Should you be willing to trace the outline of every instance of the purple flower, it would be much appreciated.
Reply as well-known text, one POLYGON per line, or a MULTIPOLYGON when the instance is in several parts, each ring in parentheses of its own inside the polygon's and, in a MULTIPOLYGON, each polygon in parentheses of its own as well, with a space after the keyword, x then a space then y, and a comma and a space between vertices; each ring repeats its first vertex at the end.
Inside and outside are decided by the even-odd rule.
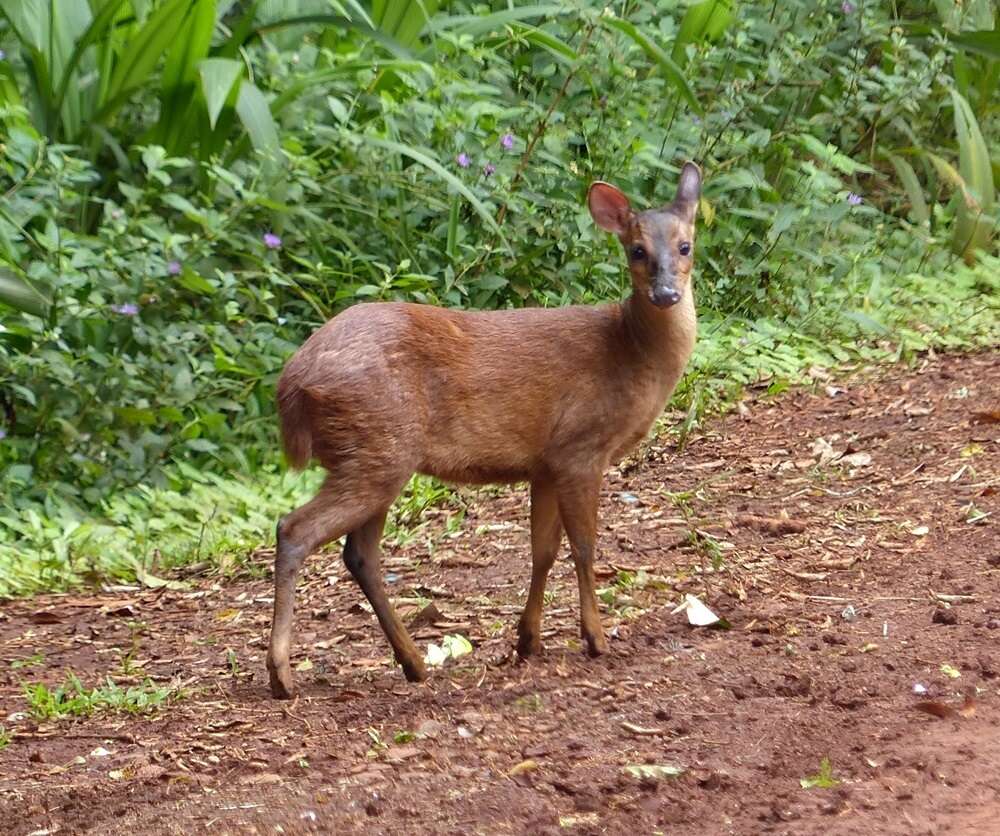
MULTIPOLYGON (((0 48, 0 60, 4 60, 6 58, 6 54, 4 50, 0 48)), ((0 436, 1 439, 3 437, 1 436, 0 436)))
POLYGON ((262 239, 264 244, 267 248, 272 250, 279 249, 282 245, 282 239, 277 235, 271 232, 268 232, 264 234, 262 239))
POLYGON ((112 312, 125 316, 136 316, 139 312, 139 307, 136 303, 128 302, 109 306, 112 312))
POLYGON ((0 440, 6 439, 7 435, 7 431, 2 428, 0 428, 0 440))
POLYGON ((844 0, 841 5, 841 10, 845 15, 849 15, 854 13, 856 9, 855 5, 848 0, 844 0))
POLYGON ((471 163, 469 156, 464 152, 457 154, 456 161, 458 165, 463 168, 468 168, 471 163))
POLYGON ((846 199, 849 205, 853 206, 857 206, 863 203, 863 198, 859 195, 853 192, 850 192, 846 199))
POLYGON ((167 265, 167 271, 168 275, 175 276, 179 275, 181 273, 182 269, 180 262, 176 260, 171 260, 167 265))
POLYGON ((506 133, 501 137, 500 142, 501 146, 505 149, 508 150, 512 149, 514 142, 514 137, 511 133, 506 133))
POLYGON ((489 177, 494 174, 496 170, 496 166, 491 163, 487 163, 483 169, 483 173, 485 177, 489 177))

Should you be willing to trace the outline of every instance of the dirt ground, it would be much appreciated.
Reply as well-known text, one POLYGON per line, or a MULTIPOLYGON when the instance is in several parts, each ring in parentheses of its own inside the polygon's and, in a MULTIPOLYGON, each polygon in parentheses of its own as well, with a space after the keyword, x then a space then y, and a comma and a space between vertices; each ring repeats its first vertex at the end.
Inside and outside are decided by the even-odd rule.
POLYGON ((251 570, 231 580, 189 577, 186 590, 108 589, 5 603, 0 614, 0 722, 14 738, 0 753, 0 819, 7 834, 101 833, 782 834, 998 833, 1000 816, 1000 354, 924 358, 917 368, 881 370, 770 397, 761 386, 733 414, 697 430, 683 451, 653 444, 645 460, 608 474, 602 499, 599 576, 611 655, 589 660, 580 650, 575 580, 568 555, 554 568, 544 620, 545 654, 526 663, 513 656, 514 628, 529 578, 526 492, 480 492, 472 497, 462 524, 447 532, 448 511, 434 511, 426 535, 385 554, 388 586, 422 647, 447 635, 467 635, 475 650, 436 669, 424 685, 406 684, 359 592, 334 554, 311 558, 299 586, 296 644, 298 699, 282 703, 269 699, 263 660, 271 606, 270 554, 257 554, 251 570), (27 716, 21 682, 60 683, 69 668, 90 686, 110 673, 121 684, 149 678, 183 688, 185 696, 152 714, 137 717, 106 714, 39 725, 27 716), (693 627, 675 607, 685 594, 697 595, 732 628, 693 627), (833 786, 803 787, 822 772, 833 786))

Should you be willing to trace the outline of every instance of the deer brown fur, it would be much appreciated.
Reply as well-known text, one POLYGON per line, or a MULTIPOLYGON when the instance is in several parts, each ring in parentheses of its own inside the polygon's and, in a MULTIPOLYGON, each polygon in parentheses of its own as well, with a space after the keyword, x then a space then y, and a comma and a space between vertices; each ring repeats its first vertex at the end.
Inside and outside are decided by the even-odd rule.
POLYGON ((682 170, 676 199, 668 207, 636 213, 615 186, 593 183, 587 199, 597 225, 619 236, 628 258, 634 292, 621 304, 480 312, 450 310, 419 304, 367 303, 348 308, 317 330, 288 362, 277 386, 285 453, 292 467, 302 467, 315 457, 329 473, 314 499, 283 518, 278 524, 274 614, 267 664, 273 695, 285 699, 293 693, 289 657, 295 579, 304 558, 320 546, 346 535, 344 561, 370 602, 408 680, 425 679, 423 659, 388 600, 381 578, 379 542, 389 506, 415 471, 458 483, 531 482, 532 573, 528 599, 518 626, 518 652, 524 657, 540 650, 541 610, 546 579, 566 531, 579 582, 582 635, 592 656, 607 651, 596 599, 593 567, 599 490, 604 471, 646 435, 682 374, 695 342, 696 318, 690 282, 700 171, 690 162, 682 170))

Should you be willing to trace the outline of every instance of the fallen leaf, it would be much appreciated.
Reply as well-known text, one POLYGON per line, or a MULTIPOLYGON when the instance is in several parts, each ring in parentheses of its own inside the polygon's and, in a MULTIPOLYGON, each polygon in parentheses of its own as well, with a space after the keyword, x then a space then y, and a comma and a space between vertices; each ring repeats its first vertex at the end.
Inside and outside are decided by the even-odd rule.
POLYGON ((941 672, 950 678, 956 679, 961 677, 961 672, 949 664, 945 663, 940 666, 941 672))
POLYGON ((537 770, 539 765, 534 759, 526 759, 517 764, 509 770, 508 775, 512 777, 521 774, 537 770))
POLYGON ((559 825, 563 828, 571 828, 580 825, 584 825, 595 826, 599 824, 600 820, 599 814, 595 812, 587 812, 589 813, 572 814, 559 817, 559 825))
POLYGON ((442 645, 452 658, 456 658, 473 653, 473 646, 465 636, 457 634, 455 635, 447 635, 442 638, 442 645))
POLYGON ((925 536, 929 533, 929 527, 925 525, 921 525, 910 529, 910 532, 912 535, 920 537, 925 536))
POLYGON ((1000 423, 1000 408, 981 411, 973 411, 972 418, 973 423, 1000 423))
POLYGON ((683 611, 685 611, 689 623, 694 626, 709 626, 715 624, 720 621, 719 617, 695 596, 686 593, 683 603, 673 610, 673 614, 683 611))
POLYGON ((842 456, 839 461, 847 464, 852 467, 864 467, 870 465, 872 461, 872 458, 870 454, 863 452, 858 452, 842 456))
POLYGON ((434 643, 428 643, 427 650, 424 661, 428 665, 435 667, 443 665, 449 655, 445 649, 434 643))
POLYGON ((239 779, 239 783, 243 784, 254 785, 277 783, 281 783, 283 779, 279 774, 267 772, 257 774, 247 775, 239 779))
POLYGON ((625 730, 640 736, 655 736, 664 734, 663 729, 655 728, 643 727, 627 721, 623 721, 621 725, 625 730))
POLYGON ((829 441, 822 437, 815 440, 812 446, 811 451, 812 456, 817 460, 819 465, 823 466, 834 460, 838 455, 829 441))
POLYGON ((627 774, 640 780, 653 781, 670 778, 674 778, 682 775, 685 771, 684 767, 674 765, 638 764, 624 766, 623 771, 627 774))
POLYGON ((301 672, 305 672, 313 669, 314 665, 310 659, 306 658, 296 665, 295 670, 301 672))
POLYGON ((804 532, 807 528, 806 523, 798 520, 793 520, 785 516, 775 518, 749 514, 740 514, 734 520, 740 526, 752 528, 766 533, 778 535, 804 532))
POLYGON ((41 610, 34 613, 30 616, 31 622, 35 624, 54 624, 61 623, 62 619, 62 616, 53 610, 41 610))
POLYGON ((137 581, 142 585, 152 589, 165 588, 171 590, 183 590, 188 588, 188 584, 180 581, 163 579, 153 575, 145 570, 139 563, 135 563, 134 567, 137 581))

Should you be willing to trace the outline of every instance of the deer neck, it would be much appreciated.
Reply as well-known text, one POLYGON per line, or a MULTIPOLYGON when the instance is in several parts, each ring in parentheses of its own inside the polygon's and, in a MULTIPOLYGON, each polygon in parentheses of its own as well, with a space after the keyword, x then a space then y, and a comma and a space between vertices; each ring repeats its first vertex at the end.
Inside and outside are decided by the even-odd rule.
POLYGON ((667 308, 658 308, 641 293, 633 293, 621 306, 621 321, 626 349, 640 364, 658 370, 675 382, 684 368, 695 344, 696 332, 696 315, 692 291, 689 286, 679 303, 667 308))

